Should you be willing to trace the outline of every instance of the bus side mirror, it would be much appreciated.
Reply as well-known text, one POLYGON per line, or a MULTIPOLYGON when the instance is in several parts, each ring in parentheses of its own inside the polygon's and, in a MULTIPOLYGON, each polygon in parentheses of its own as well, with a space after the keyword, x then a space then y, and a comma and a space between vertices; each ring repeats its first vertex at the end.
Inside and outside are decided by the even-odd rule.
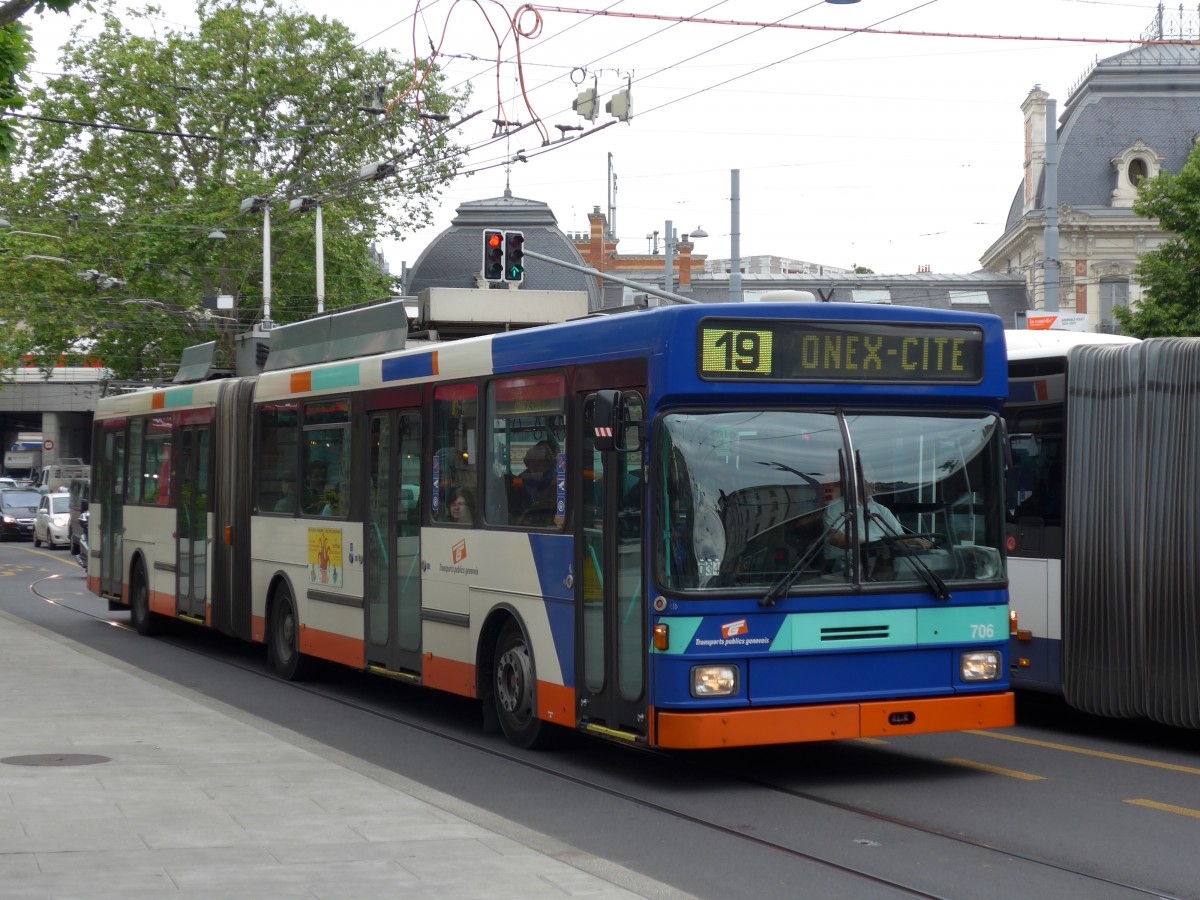
POLYGON ((597 450, 603 451, 612 450, 623 452, 638 451, 641 447, 641 421, 632 419, 627 397, 618 390, 600 390, 594 396, 594 444, 597 450))
POLYGON ((606 451, 615 449, 623 439, 623 427, 618 414, 620 403, 620 392, 613 390, 601 390, 596 393, 593 419, 594 425, 594 444, 597 450, 606 451))

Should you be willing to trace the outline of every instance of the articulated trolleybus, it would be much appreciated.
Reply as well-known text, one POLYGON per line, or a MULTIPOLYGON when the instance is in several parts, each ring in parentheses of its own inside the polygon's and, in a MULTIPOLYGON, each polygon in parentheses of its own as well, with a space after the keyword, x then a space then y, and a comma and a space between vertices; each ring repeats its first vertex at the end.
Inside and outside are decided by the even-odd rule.
POLYGON ((1012 607, 1011 679, 1015 687, 1061 693, 1070 705, 1093 714, 1124 718, 1144 717, 1177 727, 1200 728, 1200 569, 1196 567, 1197 537, 1200 532, 1200 471, 1195 462, 1200 441, 1200 340, 1193 338, 1136 339, 1106 334, 1020 331, 1007 333, 1011 383, 1006 416, 1013 449, 1007 500, 1009 566, 1012 607))
POLYGON ((90 588, 129 611, 142 634, 176 618, 263 644, 281 677, 298 677, 313 657, 481 700, 485 723, 521 747, 541 744, 562 726, 648 747, 713 748, 1006 726, 1014 721, 1013 697, 1008 688, 1002 406, 1007 386, 1003 327, 996 317, 919 309, 804 303, 677 306, 597 317, 447 342, 402 345, 407 319, 395 303, 400 338, 388 352, 296 365, 286 327, 275 330, 266 369, 256 376, 175 385, 103 399, 97 413, 90 588))

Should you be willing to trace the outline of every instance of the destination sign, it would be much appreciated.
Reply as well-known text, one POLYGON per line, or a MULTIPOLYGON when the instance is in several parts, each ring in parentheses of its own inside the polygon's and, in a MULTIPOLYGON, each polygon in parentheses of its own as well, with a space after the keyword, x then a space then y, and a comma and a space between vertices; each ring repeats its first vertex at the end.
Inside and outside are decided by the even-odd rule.
POLYGON ((758 380, 820 382, 919 383, 978 384, 983 378, 984 334, 978 327, 864 322, 781 322, 759 319, 705 319, 700 323, 698 371, 701 378, 712 380, 758 380))

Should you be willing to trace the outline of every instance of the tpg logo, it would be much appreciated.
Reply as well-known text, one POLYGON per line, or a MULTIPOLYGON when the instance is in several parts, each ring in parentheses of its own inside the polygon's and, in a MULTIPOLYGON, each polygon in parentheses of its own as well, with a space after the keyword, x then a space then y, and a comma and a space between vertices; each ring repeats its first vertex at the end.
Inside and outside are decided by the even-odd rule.
POLYGON ((748 626, 746 618, 725 624, 721 626, 722 637, 727 639, 744 634, 748 632, 748 626))

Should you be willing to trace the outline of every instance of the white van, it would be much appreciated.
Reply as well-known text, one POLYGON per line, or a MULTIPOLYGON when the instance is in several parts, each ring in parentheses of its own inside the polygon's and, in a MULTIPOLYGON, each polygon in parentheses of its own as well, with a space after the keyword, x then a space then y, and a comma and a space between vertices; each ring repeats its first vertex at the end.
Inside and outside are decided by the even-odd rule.
POLYGON ((73 479, 90 479, 90 467, 79 458, 63 458, 54 464, 43 467, 37 488, 42 493, 52 493, 62 489, 69 488, 73 479))

